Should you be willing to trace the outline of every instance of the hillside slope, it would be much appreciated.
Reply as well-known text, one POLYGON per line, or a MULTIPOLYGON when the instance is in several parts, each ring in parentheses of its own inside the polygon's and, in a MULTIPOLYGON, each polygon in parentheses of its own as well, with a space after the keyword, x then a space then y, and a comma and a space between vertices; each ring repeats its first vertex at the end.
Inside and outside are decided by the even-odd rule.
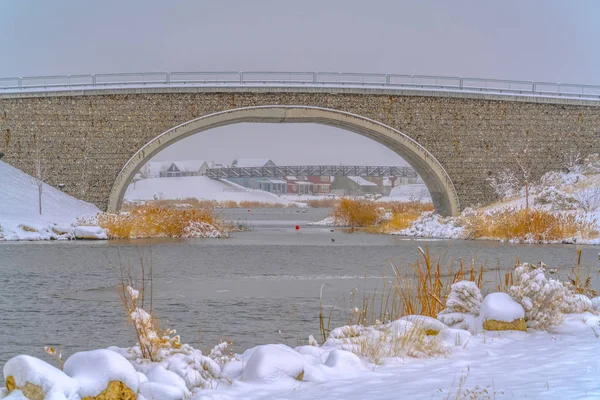
POLYGON ((52 187, 44 184, 42 195, 42 215, 39 214, 38 195, 38 188, 31 176, 5 163, 0 160, 0 237, 6 240, 35 240, 56 238, 52 228, 57 226, 73 224, 78 217, 93 215, 100 211, 95 205, 79 200, 52 187), (23 226, 28 227, 24 231, 23 226))

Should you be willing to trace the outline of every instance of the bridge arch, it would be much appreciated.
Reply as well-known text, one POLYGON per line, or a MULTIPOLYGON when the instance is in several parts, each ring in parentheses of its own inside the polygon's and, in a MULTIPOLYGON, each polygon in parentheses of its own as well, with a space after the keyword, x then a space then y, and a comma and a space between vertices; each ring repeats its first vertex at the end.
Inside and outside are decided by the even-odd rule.
POLYGON ((359 115, 337 110, 318 107, 274 105, 232 109, 203 116, 181 124, 168 130, 146 144, 130 158, 119 173, 111 189, 107 208, 110 213, 120 209, 127 188, 134 176, 144 164, 162 150, 178 141, 194 134, 214 128, 231 124, 248 122, 265 123, 315 123, 337 127, 354 132, 371 139, 387 147, 398 154, 410 164, 422 178, 432 197, 436 212, 445 216, 457 216, 460 211, 458 196, 450 177, 442 166, 425 148, 403 133, 389 126, 359 115))

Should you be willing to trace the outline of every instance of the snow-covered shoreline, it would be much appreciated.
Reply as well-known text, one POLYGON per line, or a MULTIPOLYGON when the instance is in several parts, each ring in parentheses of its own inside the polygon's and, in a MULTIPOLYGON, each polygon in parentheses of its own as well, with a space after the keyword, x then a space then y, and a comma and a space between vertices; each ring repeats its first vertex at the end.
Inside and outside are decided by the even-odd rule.
POLYGON ((78 227, 77 221, 79 218, 92 217, 101 211, 94 205, 74 198, 44 183, 42 193, 42 214, 39 213, 38 188, 32 177, 17 169, 5 163, 0 160, 0 240, 23 240, 27 241, 44 240, 66 240, 79 238, 86 239, 106 239, 106 233, 96 228, 88 227, 78 227))
MULTIPOLYGON (((600 233, 600 156, 590 156, 587 163, 573 167, 574 172, 550 172, 544 175, 537 184, 530 187, 528 202, 524 188, 511 195, 506 199, 485 207, 464 210, 460 217, 443 217, 432 212, 423 212, 408 228, 390 232, 387 234, 410 237, 447 239, 474 240, 505 240, 487 237, 473 237, 467 228, 469 218, 477 215, 493 219, 496 213, 508 210, 518 211, 524 209, 528 205, 531 210, 539 210, 559 216, 573 216, 594 226, 596 231, 600 233)), ((600 234, 593 237, 584 237, 580 234, 556 239, 537 239, 532 237, 505 239, 515 243, 579 244, 600 245, 600 234)), ((330 216, 320 221, 316 221, 309 224, 316 226, 345 226, 342 222, 330 216)))
POLYGON ((408 398, 413 399, 474 399, 542 397, 552 399, 600 397, 600 387, 597 383, 600 369, 600 296, 593 299, 573 294, 569 288, 547 276, 543 266, 524 265, 515 270, 515 285, 506 293, 491 293, 483 298, 475 282, 461 281, 454 284, 444 309, 436 319, 419 315, 405 316, 387 323, 377 322, 371 326, 349 325, 333 329, 321 345, 311 335, 307 343, 293 348, 282 344, 259 345, 239 354, 233 353, 226 341, 205 352, 182 342, 172 329, 159 333, 153 326, 153 316, 136 306, 140 292, 130 287, 126 290, 131 318, 138 333, 139 343, 131 348, 112 347, 75 353, 63 361, 55 349, 45 348, 63 370, 36 358, 24 355, 14 357, 4 365, 3 372, 8 389, 0 389, 0 397, 9 400, 42 398, 77 400, 116 391, 129 399, 198 400, 249 399, 313 399, 317 396, 343 400, 408 398), (550 303, 555 300, 563 303, 559 310, 550 303), (521 327, 512 324, 521 320, 521 327))

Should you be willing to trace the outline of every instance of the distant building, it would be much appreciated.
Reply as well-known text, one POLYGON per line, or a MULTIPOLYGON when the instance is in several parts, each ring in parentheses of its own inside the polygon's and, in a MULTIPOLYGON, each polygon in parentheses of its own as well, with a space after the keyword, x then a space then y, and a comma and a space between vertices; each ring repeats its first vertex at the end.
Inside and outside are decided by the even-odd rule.
POLYGON ((239 168, 248 167, 262 167, 277 166, 271 159, 265 158, 239 158, 241 159, 236 159, 232 162, 231 167, 241 167, 239 168))
POLYGON ((305 194, 321 195, 330 194, 332 177, 328 176, 286 176, 287 188, 287 194, 294 194, 307 195, 305 194))
POLYGON ((139 173, 140 179, 171 177, 196 176, 205 175, 206 171, 209 167, 207 162, 203 160, 185 160, 181 161, 149 162, 140 169, 139 173))
POLYGON ((378 185, 362 177, 354 176, 346 176, 344 177, 337 177, 332 184, 331 187, 332 190, 341 191, 348 195, 377 194, 378 185))
MULTIPOLYGON (((274 178, 256 177, 237 177, 235 178, 228 178, 228 180, 239 185, 252 189, 257 189, 262 190, 280 195, 287 193, 287 183, 283 180, 274 178)), ((248 168, 273 167, 277 165, 270 159, 264 158, 240 158, 233 161, 231 165, 232 168, 248 168)))

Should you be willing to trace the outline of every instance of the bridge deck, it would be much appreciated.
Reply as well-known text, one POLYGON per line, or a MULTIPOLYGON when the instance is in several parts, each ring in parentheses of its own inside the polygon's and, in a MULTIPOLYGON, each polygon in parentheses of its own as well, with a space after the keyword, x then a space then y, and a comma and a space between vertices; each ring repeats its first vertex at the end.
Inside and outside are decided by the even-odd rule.
POLYGON ((103 91, 123 89, 179 89, 199 87, 209 88, 244 87, 277 87, 302 89, 345 88, 381 89, 400 91, 412 89, 429 90, 436 92, 451 92, 522 95, 544 98, 554 98, 600 100, 600 86, 579 84, 532 81, 520 81, 458 77, 415 75, 360 73, 319 72, 290 72, 250 71, 234 72, 223 71, 219 72, 154 72, 72 75, 20 77, 0 78, 0 97, 35 93, 73 91, 103 91))
POLYGON ((313 165, 311 166, 282 166, 248 167, 216 168, 206 169, 206 176, 213 179, 226 178, 253 177, 262 177, 271 178, 289 176, 349 176, 372 177, 418 177, 417 173, 412 167, 402 166, 357 166, 313 165))

